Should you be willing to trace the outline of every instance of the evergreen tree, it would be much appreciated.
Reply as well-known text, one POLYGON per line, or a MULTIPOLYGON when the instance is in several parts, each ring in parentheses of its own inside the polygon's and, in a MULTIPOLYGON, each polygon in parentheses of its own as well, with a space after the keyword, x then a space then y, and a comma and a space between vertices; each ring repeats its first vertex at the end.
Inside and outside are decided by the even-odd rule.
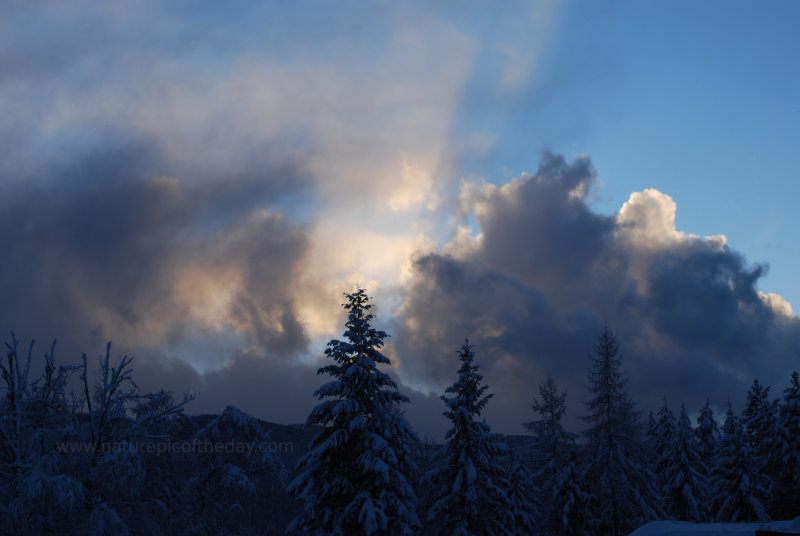
POLYGON ((755 470, 769 479, 767 485, 770 489, 775 476, 774 472, 778 469, 777 442, 777 428, 778 408, 777 401, 771 402, 769 398, 770 387, 761 384, 756 379, 748 392, 746 405, 743 414, 743 424, 745 437, 754 457, 753 461, 755 470))
POLYGON ((346 294, 347 302, 343 306, 349 313, 343 340, 331 339, 324 354, 336 363, 319 368, 318 374, 327 374, 335 379, 321 386, 315 394, 322 402, 311 411, 306 423, 325 427, 311 442, 309 451, 298 463, 299 475, 289 484, 289 492, 303 502, 303 512, 291 522, 287 530, 309 535, 408 535, 417 533, 420 524, 415 512, 416 497, 410 483, 410 476, 414 469, 410 456, 410 443, 417 440, 406 419, 399 412, 400 405, 408 402, 408 398, 398 392, 396 383, 376 366, 390 364, 390 360, 380 352, 387 334, 372 327, 371 305, 365 290, 359 287, 354 293, 346 294))
POLYGON ((566 413, 566 391, 560 394, 554 380, 548 376, 547 381, 539 386, 540 399, 535 398, 531 406, 533 410, 541 418, 523 424, 533 435, 531 463, 534 468, 534 476, 539 486, 539 502, 542 506, 542 516, 545 525, 542 529, 555 534, 561 524, 560 519, 561 515, 557 510, 557 506, 552 500, 557 484, 562 477, 561 472, 566 468, 568 460, 575 447, 574 443, 575 435, 565 430, 561 423, 561 419, 566 413))
MULTIPOLYGON (((261 422, 233 406, 227 406, 221 415, 216 417, 195 435, 197 469, 189 480, 186 491, 195 534, 237 534, 245 532, 245 527, 255 528, 262 534, 281 519, 281 513, 262 499, 266 496, 275 496, 277 487, 284 490, 283 466, 267 448, 269 434, 263 430, 261 422)), ((284 527, 289 519, 283 518, 284 527)))
POLYGON ((708 399, 697 417, 697 426, 694 431, 697 447, 697 451, 700 458, 704 465, 710 470, 713 466, 720 440, 720 432, 719 427, 708 399))
POLYGON ((510 450, 500 439, 498 434, 491 433, 489 425, 477 420, 492 394, 484 394, 488 387, 480 384, 483 378, 474 362, 473 346, 466 339, 459 352, 460 367, 458 371, 458 380, 445 390, 454 397, 441 396, 448 409, 444 414, 453 425, 446 434, 447 443, 444 448, 445 464, 430 475, 439 493, 427 515, 432 533, 458 536, 514 534, 515 525, 507 475, 501 464, 501 457, 509 454, 510 450))
POLYGON ((790 387, 785 390, 779 409, 777 441, 775 447, 777 462, 776 480, 773 496, 775 500, 774 505, 774 517, 778 519, 792 519, 800 515, 800 378, 797 372, 792 372, 790 387))
POLYGON ((715 518, 717 522, 769 521, 769 517, 763 504, 768 493, 765 484, 765 480, 756 469, 752 451, 746 439, 741 420, 729 406, 725 422, 722 428, 722 436, 713 472, 714 490, 713 488, 712 504, 715 510, 715 518))
POLYGON ((665 512, 670 517, 677 520, 698 522, 707 518, 706 505, 708 484, 702 462, 697 452, 696 443, 690 421, 684 405, 682 404, 680 417, 667 450, 666 465, 663 472, 662 489, 662 495, 665 512))
POLYGON ((670 450, 675 438, 676 430, 676 422, 673 414, 668 406, 666 398, 664 396, 662 408, 658 412, 654 430, 651 432, 652 437, 650 440, 652 452, 651 459, 653 470, 658 482, 659 489, 663 490, 667 480, 666 470, 671 461, 670 458, 671 454, 670 450))
POLYGON ((551 510, 552 522, 548 524, 549 534, 561 536, 583 536, 589 523, 588 512, 588 507, 594 497, 584 489, 585 476, 577 460, 577 454, 573 451, 569 456, 565 466, 558 471, 556 483, 548 500, 552 505, 551 510))
POLYGON ((769 397, 770 387, 762 385, 756 378, 747 394, 747 400, 742 416, 745 436, 750 447, 758 454, 768 445, 764 442, 769 442, 774 434, 777 409, 777 403, 770 402, 769 397))
POLYGON ((588 412, 585 418, 589 425, 585 433, 588 462, 586 473, 588 484, 594 492, 594 498, 590 506, 591 528, 595 534, 606 536, 617 536, 628 533, 635 528, 658 517, 659 509, 657 502, 658 494, 654 484, 654 477, 646 466, 644 450, 640 442, 641 428, 634 405, 627 393, 628 379, 621 369, 622 365, 619 344, 612 332, 606 327, 600 336, 591 360, 588 389, 592 398, 586 403, 588 412))
POLYGON ((707 484, 705 507, 700 513, 705 515, 701 521, 712 522, 714 518, 714 511, 710 503, 714 485, 712 473, 720 440, 720 430, 708 398, 697 418, 697 425, 694 432, 697 453, 701 462, 700 469, 707 484))
POLYGON ((657 423, 655 419, 654 415, 651 410, 648 415, 645 436, 645 444, 648 449, 653 453, 654 453, 656 449, 657 429, 657 423))
POLYGON ((561 424, 561 420, 566 413, 566 392, 559 393, 555 382, 552 377, 548 376, 546 382, 539 386, 540 399, 534 398, 531 408, 540 418, 523 425, 534 435, 533 449, 535 466, 557 466, 569 456, 570 451, 574 444, 575 434, 566 431, 561 424))
POLYGON ((512 456, 508 488, 509 508, 514 524, 511 533, 518 535, 529 535, 540 534, 536 527, 540 514, 538 508, 538 489, 534 483, 534 478, 516 458, 512 456))

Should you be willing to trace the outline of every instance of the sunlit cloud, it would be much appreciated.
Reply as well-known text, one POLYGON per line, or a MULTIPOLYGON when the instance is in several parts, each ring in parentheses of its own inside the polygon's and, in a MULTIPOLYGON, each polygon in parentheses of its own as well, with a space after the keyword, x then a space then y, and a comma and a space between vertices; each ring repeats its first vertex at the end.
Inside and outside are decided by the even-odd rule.
MULTIPOLYGON (((123 352, 135 354, 143 379, 179 390, 196 383, 202 410, 213 411, 248 396, 285 396, 293 418, 309 405, 326 341, 341 334, 345 317, 342 294, 361 284, 375 299, 379 325, 393 332, 387 347, 395 376, 425 404, 438 404, 435 394, 451 379, 453 353, 465 335, 474 338, 489 380, 508 392, 497 397, 497 409, 518 420, 514 402, 527 411, 527 388, 548 372, 559 373, 578 391, 577 370, 596 329, 606 319, 623 333, 635 371, 672 378, 671 353, 694 362, 698 373, 745 377, 761 363, 745 361, 740 352, 762 342, 758 330, 772 333, 776 355, 796 342, 797 322, 786 299, 754 288, 765 268, 749 265, 722 234, 702 237, 677 228, 677 204, 666 188, 636 191, 612 215, 593 210, 588 203, 602 174, 586 154, 570 159, 531 147, 527 166, 540 162, 537 172, 483 177, 470 167, 525 131, 558 126, 518 117, 512 134, 501 132, 492 121, 550 83, 547 54, 550 41, 563 30, 564 2, 550 0, 507 7, 418 2, 368 5, 346 3, 316 19, 288 6, 250 5, 211 14, 170 4, 13 4, 0 22, 0 116, 0 233, 7 261, 0 270, 5 307, 1 323, 25 336, 60 337, 66 354, 92 351, 111 338, 123 352), (269 374, 269 390, 259 388, 260 376, 269 374)), ((275 412, 273 404, 258 402, 260 410, 275 412)), ((784 368, 783 357, 768 363, 784 368)))
POLYGON ((800 335, 800 319, 791 315, 791 307, 780 295, 761 292, 755 287, 765 268, 747 265, 739 253, 727 247, 723 236, 702 238, 675 228, 676 201, 654 188, 634 193, 614 216, 597 215, 587 204, 596 172, 586 155, 569 164, 563 157, 545 153, 536 174, 524 174, 500 186, 479 181, 461 187, 461 208, 472 213, 480 230, 477 235, 463 226, 446 247, 417 255, 403 306, 398 311, 398 354, 405 356, 399 372, 410 385, 426 393, 436 393, 449 383, 453 348, 467 335, 477 344, 485 376, 501 386, 489 414, 510 429, 525 418, 519 405, 549 373, 573 392, 580 393, 585 380, 586 355, 605 322, 621 336, 636 398, 651 408, 668 389, 671 397, 698 407, 708 395, 717 400, 743 391, 754 376, 778 383, 793 364, 800 335))
POLYGON ((791 304, 778 294, 774 293, 765 293, 758 290, 758 297, 776 313, 788 317, 793 317, 793 310, 791 304))

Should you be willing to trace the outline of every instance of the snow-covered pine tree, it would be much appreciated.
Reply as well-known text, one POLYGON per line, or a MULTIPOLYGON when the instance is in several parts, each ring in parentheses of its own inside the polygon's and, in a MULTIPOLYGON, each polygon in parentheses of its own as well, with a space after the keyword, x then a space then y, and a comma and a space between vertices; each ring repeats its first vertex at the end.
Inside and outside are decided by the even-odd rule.
POLYGON ((655 451, 656 440, 657 434, 657 423, 654 415, 651 410, 648 415, 645 436, 645 443, 647 447, 651 452, 655 451))
MULTIPOLYGON (((710 500, 713 490, 714 484, 712 474, 719 445, 720 439, 720 430, 708 398, 705 404, 701 409, 697 418, 697 425, 694 430, 697 452, 702 464, 700 468, 705 478, 708 487, 704 495, 710 500)), ((709 501, 706 502, 704 522, 712 522, 714 519, 714 512, 709 501)))
POLYGON ((747 400, 742 416, 745 436, 752 449, 759 451, 763 441, 770 439, 774 431, 774 427, 777 411, 777 402, 770 402, 769 397, 770 387, 762 385, 756 378, 747 394, 747 400))
MULTIPOLYGON (((778 401, 769 401, 770 386, 761 385, 756 378, 748 392, 746 405, 742 417, 745 437, 754 457, 753 461, 756 471, 764 475, 768 480, 766 484, 769 490, 775 478, 775 472, 778 468, 778 461, 776 445, 777 437, 778 401)), ((769 510, 771 504, 765 504, 769 510)))
POLYGON ((583 488, 585 480, 584 473, 578 461, 577 453, 573 451, 569 456, 564 467, 558 472, 556 485, 553 490, 552 496, 548 499, 552 504, 551 510, 555 523, 548 525, 548 534, 563 536, 585 536, 588 524, 588 508, 593 496, 583 488))
POLYGON ((566 392, 560 393, 554 380, 549 375, 546 382, 539 386, 540 399, 534 398, 531 408, 540 418, 523 424, 533 435, 530 462, 533 468, 533 474, 539 489, 539 502, 541 506, 543 523, 542 530, 555 534, 559 532, 561 514, 556 509, 557 505, 551 500, 558 482, 563 477, 560 473, 566 469, 567 461, 575 448, 575 434, 566 431, 560 421, 566 413, 566 392))
POLYGON ((585 432, 588 466, 586 470, 587 483, 594 496, 589 509, 589 517, 592 521, 591 531, 595 534, 605 536, 617 536, 628 533, 635 528, 658 517, 660 509, 658 505, 658 493, 654 484, 654 477, 647 466, 643 447, 640 442, 641 428, 635 407, 627 392, 628 377, 621 370, 622 364, 619 344, 614 334, 606 327, 598 339, 594 355, 590 355, 591 362, 588 388, 592 399, 586 403, 588 413, 584 418, 590 426, 585 432))
POLYGON ((408 402, 408 398, 398 392, 396 383, 376 366, 390 364, 390 360, 380 352, 387 334, 372 327, 372 305, 365 289, 357 288, 355 292, 345 294, 347 301, 343 306, 349 313, 343 340, 331 339, 324 354, 336 363, 319 368, 318 374, 326 374, 335 379, 319 387, 315 394, 322 402, 311 411, 306 423, 325 427, 312 441, 309 450, 298 462, 298 475, 289 485, 288 491, 303 503, 303 512, 290 523, 287 532, 295 532, 305 535, 416 535, 420 525, 415 510, 416 497, 410 483, 410 476, 414 468, 410 455, 410 443, 417 440, 407 421, 398 411, 398 406, 408 402))
MULTIPOLYGON (((662 493, 663 500, 663 490, 666 483, 666 469, 670 462, 670 448, 673 442, 676 431, 676 421, 673 414, 668 405, 666 397, 664 395, 662 408, 658 412, 655 421, 655 427, 652 431, 650 441, 652 470, 657 478, 659 489, 662 493)), ((669 511, 665 512, 669 515, 669 511)))
POLYGON ((779 409, 777 442, 775 446, 778 462, 778 468, 773 496, 775 501, 773 506, 774 510, 774 517, 778 519, 792 519, 800 515, 800 378, 797 372, 792 372, 790 386, 785 390, 779 409))
POLYGON ((541 534, 536 525, 540 517, 538 495, 539 490, 534 483, 534 477, 516 457, 512 455, 511 464, 509 471, 509 485, 508 490, 509 506, 514 523, 512 533, 516 535, 528 535, 541 534))
POLYGON ((645 455, 647 463, 652 471, 655 473, 657 445, 657 435, 658 425, 652 410, 648 414, 647 422, 645 428, 643 445, 645 450, 645 455))
MULTIPOLYGON (((245 527, 254 527, 261 534, 281 519, 281 512, 276 512, 271 504, 264 504, 263 497, 273 495, 272 484, 285 485, 283 464, 268 450, 269 433, 265 432, 260 421, 233 406, 227 406, 223 412, 195 435, 197 469, 189 480, 186 490, 194 531, 199 534, 242 533, 245 527)), ((283 517, 283 525, 289 520, 283 517)))
POLYGON ((768 521, 769 517, 764 507, 767 491, 764 478, 758 472, 754 463, 752 451, 746 439, 741 421, 729 405, 722 431, 722 436, 712 475, 713 485, 712 506, 715 512, 716 522, 733 522, 768 521))
POLYGON ((671 441, 667 449, 666 464, 664 468, 661 492, 666 515, 673 519, 684 521, 698 522, 707 518, 707 501, 708 483, 703 465, 696 448, 696 444, 690 420, 682 403, 680 416, 671 441))
POLYGON ((720 440, 720 430, 708 398, 705 404, 701 409, 697 418, 697 425, 694 431, 697 445, 698 454, 703 462, 709 470, 712 468, 720 440))
POLYGON ((499 434, 491 433, 489 425, 477 420, 492 394, 484 394, 488 387, 481 384, 483 378, 474 362, 473 346, 466 339, 458 354, 461 365, 458 371, 458 380, 444 391, 455 395, 451 398, 441 397, 448 409, 444 414, 453 425, 446 434, 447 443, 444 448, 445 464, 432 472, 431 479, 440 492, 428 513, 429 529, 432 534, 457 536, 514 534, 513 508, 510 504, 508 476, 501 463, 501 457, 510 454, 509 448, 500 439, 499 434))

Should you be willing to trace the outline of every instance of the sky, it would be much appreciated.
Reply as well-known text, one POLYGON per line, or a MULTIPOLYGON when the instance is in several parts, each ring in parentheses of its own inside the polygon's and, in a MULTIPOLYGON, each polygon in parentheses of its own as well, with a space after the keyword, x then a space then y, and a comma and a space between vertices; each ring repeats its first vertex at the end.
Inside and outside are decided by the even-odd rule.
POLYGON ((634 1, 430 2, 20 2, 0 2, 0 298, 0 327, 37 342, 38 357, 55 337, 61 363, 78 363, 81 352, 99 356, 110 339, 116 356, 134 355, 136 382, 143 388, 195 392, 191 413, 219 413, 228 403, 274 423, 302 423, 313 405, 326 342, 344 331, 343 294, 359 284, 374 298, 377 325, 391 334, 384 349, 401 390, 412 399, 405 412, 421 436, 440 437, 445 426, 439 394, 454 380, 459 346, 468 336, 493 397, 484 416, 496 431, 521 434, 539 385, 550 375, 568 392, 568 427, 580 431, 589 356, 605 324, 619 336, 632 394, 645 412, 666 400, 695 412, 708 397, 721 413, 729 402, 739 407, 755 377, 779 395, 800 363, 799 210, 800 82, 797 2, 640 2, 634 1))

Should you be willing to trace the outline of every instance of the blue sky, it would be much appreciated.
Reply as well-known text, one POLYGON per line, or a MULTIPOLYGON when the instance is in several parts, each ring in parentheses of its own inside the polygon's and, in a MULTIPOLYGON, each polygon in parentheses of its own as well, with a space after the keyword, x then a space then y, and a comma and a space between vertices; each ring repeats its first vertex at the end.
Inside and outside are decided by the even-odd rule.
POLYGON ((696 406, 709 395, 719 407, 742 396, 753 376, 779 385, 800 359, 798 210, 800 126, 799 5, 795 2, 451 2, 140 2, 87 2, 6 2, 0 28, 0 231, 7 250, 0 291, 8 304, 1 323, 24 337, 59 338, 66 356, 100 347, 111 338, 120 352, 134 353, 144 386, 197 390, 196 411, 219 411, 230 402, 275 422, 301 422, 311 405, 324 343, 342 332, 342 292, 364 284, 378 303, 378 323, 393 335, 386 349, 402 387, 415 395, 412 413, 420 427, 436 428, 440 393, 455 369, 454 354, 466 334, 474 340, 489 383, 499 392, 489 413, 502 431, 518 431, 536 387, 548 374, 575 393, 573 417, 578 417, 588 351, 605 321, 619 332, 642 404, 658 404, 665 393, 696 406))

